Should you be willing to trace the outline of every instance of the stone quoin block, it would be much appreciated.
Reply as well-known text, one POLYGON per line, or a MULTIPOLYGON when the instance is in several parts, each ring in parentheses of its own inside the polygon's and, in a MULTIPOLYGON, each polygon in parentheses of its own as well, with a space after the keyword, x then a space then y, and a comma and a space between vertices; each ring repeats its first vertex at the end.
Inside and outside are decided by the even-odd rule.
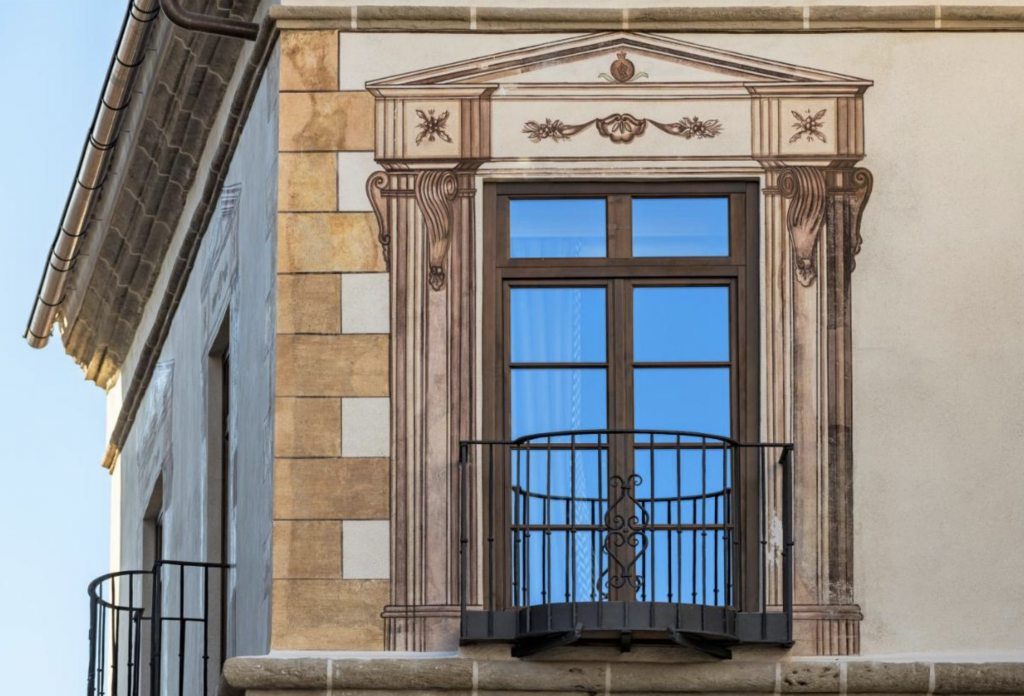
POLYGON ((388 490, 389 466, 387 459, 369 458, 352 458, 348 459, 277 459, 275 465, 274 517, 277 520, 288 519, 387 519, 389 514, 388 490))
POLYGON ((331 30, 323 31, 283 31, 280 40, 281 52, 280 91, 335 90, 338 86, 338 32, 331 30))
POLYGON ((337 207, 337 158, 334 153, 280 153, 279 160, 278 211, 334 211, 337 207))
POLYGON ((280 128, 279 147, 282 152, 293 151, 345 151, 374 150, 374 101, 371 94, 364 92, 285 92, 280 95, 280 128))
POLYGON ((339 333, 341 328, 341 276, 332 274, 318 274, 316 275, 280 275, 277 279, 277 333, 339 333))
POLYGON ((379 272, 385 270, 376 223, 372 214, 362 213, 334 213, 330 214, 281 214, 278 218, 278 271, 282 273, 297 272, 379 272))
POLYGON ((380 335, 283 335, 278 336, 276 360, 276 388, 278 396, 365 396, 380 397, 388 395, 388 337, 380 335))
POLYGON ((340 398, 290 398, 284 397, 275 399, 275 410, 274 452, 276 457, 337 457, 341 455, 341 413, 340 398))
POLYGON ((273 526, 273 577, 283 579, 341 579, 342 522, 330 520, 327 521, 274 521, 273 526))

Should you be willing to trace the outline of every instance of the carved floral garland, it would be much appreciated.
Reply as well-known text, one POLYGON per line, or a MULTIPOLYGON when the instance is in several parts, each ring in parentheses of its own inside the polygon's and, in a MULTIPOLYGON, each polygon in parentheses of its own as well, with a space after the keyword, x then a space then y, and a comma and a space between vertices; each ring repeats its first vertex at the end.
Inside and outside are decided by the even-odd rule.
POLYGON ((724 126, 716 119, 702 120, 698 117, 683 117, 678 122, 663 123, 650 119, 640 119, 628 114, 616 113, 603 118, 594 119, 583 124, 566 124, 559 120, 546 119, 543 123, 528 120, 524 125, 523 131, 534 142, 550 139, 556 142, 569 139, 573 136, 595 125, 599 134, 615 143, 627 143, 644 134, 649 124, 668 134, 686 139, 709 139, 717 137, 723 130, 724 126))

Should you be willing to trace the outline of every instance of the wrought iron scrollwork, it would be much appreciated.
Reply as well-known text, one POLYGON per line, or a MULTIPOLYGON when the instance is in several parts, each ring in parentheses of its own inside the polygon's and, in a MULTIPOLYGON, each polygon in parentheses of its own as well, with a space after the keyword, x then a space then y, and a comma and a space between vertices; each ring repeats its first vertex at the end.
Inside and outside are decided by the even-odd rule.
POLYGON ((607 532, 601 547, 609 562, 597 581, 597 590, 604 600, 610 598, 611 591, 628 587, 637 592, 641 591, 644 585, 644 575, 636 571, 638 562, 643 558, 649 543, 646 532, 650 522, 650 517, 646 509, 634 496, 635 488, 643 483, 642 477, 636 473, 626 477, 614 475, 609 478, 609 497, 615 496, 605 515, 605 525, 607 532), (630 549, 628 559, 624 560, 621 553, 622 549, 630 549))

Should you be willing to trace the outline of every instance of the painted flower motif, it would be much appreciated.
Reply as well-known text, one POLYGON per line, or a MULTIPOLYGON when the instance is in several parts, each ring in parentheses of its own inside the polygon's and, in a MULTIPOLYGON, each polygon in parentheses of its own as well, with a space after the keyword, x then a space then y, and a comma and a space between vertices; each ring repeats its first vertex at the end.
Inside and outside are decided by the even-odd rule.
POLYGON ((823 142, 827 142, 826 136, 821 131, 824 124, 824 118, 828 109, 823 109, 812 115, 808 108, 805 116, 796 111, 790 111, 796 120, 792 127, 797 130, 792 136, 789 141, 791 143, 798 141, 802 137, 806 136, 807 142, 813 142, 814 137, 823 142))
POLYGON ((599 135, 617 144, 628 144, 645 133, 649 125, 666 133, 686 139, 708 139, 716 137, 723 132, 724 127, 717 118, 704 121, 697 117, 683 117, 678 122, 664 123, 650 119, 638 118, 630 114, 615 113, 603 118, 599 118, 578 124, 566 124, 559 120, 546 119, 543 123, 536 121, 527 121, 522 129, 534 143, 549 139, 557 141, 565 140, 591 127, 596 127, 599 135))
POLYGON ((534 142, 539 142, 549 138, 555 141, 568 140, 570 135, 566 133, 566 126, 559 120, 553 120, 549 118, 543 123, 539 123, 535 121, 527 121, 524 125, 523 132, 528 134, 530 140, 534 142))
POLYGON ((416 138, 415 142, 418 146, 425 138, 429 142, 433 142, 437 139, 450 143, 452 142, 451 137, 446 133, 447 122, 450 114, 447 110, 436 117, 434 109, 429 109, 426 113, 422 110, 417 110, 416 112, 421 121, 417 126, 419 133, 416 138))
POLYGON ((716 119, 712 119, 703 121, 696 117, 683 117, 678 124, 681 126, 680 135, 686 139, 696 138, 699 139, 708 139, 716 137, 722 132, 723 128, 722 124, 716 119))

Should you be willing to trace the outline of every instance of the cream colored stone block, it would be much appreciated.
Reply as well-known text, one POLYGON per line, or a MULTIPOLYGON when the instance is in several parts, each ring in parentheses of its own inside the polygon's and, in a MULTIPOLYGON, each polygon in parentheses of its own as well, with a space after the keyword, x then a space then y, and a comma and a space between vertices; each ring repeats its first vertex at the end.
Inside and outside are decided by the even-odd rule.
POLYGON ((390 541, 389 522, 385 520, 343 520, 342 570, 344 579, 388 579, 390 575, 390 541))
POLYGON ((374 150, 374 100, 372 95, 364 90, 356 92, 287 92, 280 95, 280 138, 279 145, 281 151, 335 151, 374 150))
POLYGON ((344 398, 342 402, 342 455, 346 457, 390 457, 390 398, 344 398))
POLYGON ((332 153, 280 153, 279 161, 278 212, 295 211, 334 211, 337 207, 337 157, 332 153))
POLYGON ((278 335, 276 359, 276 393, 280 396, 387 396, 389 387, 388 357, 388 337, 379 335, 284 335, 278 335))
POLYGON ((274 521, 273 526, 273 578, 308 578, 337 579, 341 577, 342 541, 342 523, 335 521, 274 521))
POLYGON ((338 210, 348 212, 372 212, 372 208, 366 192, 366 183, 371 174, 381 169, 380 165, 376 162, 372 152, 338 152, 338 210))
POLYGON ((274 451, 276 457, 336 457, 341 455, 341 417, 340 400, 336 398, 276 398, 275 403, 275 418, 274 451))
POLYGON ((365 272, 385 270, 376 222, 372 214, 360 213, 334 213, 330 214, 279 214, 278 237, 278 270, 283 273, 296 272, 341 272, 348 271, 365 272))
POLYGON ((339 333, 341 326, 341 275, 332 275, 318 274, 316 275, 279 275, 277 279, 277 333, 339 333))
POLYGON ((274 501, 274 520, 293 519, 385 519, 389 513, 389 465, 387 459, 369 458, 347 458, 343 459, 276 459, 275 464, 274 501))
POLYGON ((389 582, 382 580, 297 580, 277 579, 273 583, 271 644, 273 650, 383 650, 383 620, 380 615, 389 597, 389 582))
POLYGON ((280 91, 323 90, 336 90, 338 86, 338 31, 283 31, 280 40, 281 52, 280 91))
POLYGON ((389 277, 387 273, 369 273, 367 274, 343 274, 342 279, 342 295, 341 316, 342 332, 348 334, 366 334, 389 333, 390 329, 389 298, 389 277))

